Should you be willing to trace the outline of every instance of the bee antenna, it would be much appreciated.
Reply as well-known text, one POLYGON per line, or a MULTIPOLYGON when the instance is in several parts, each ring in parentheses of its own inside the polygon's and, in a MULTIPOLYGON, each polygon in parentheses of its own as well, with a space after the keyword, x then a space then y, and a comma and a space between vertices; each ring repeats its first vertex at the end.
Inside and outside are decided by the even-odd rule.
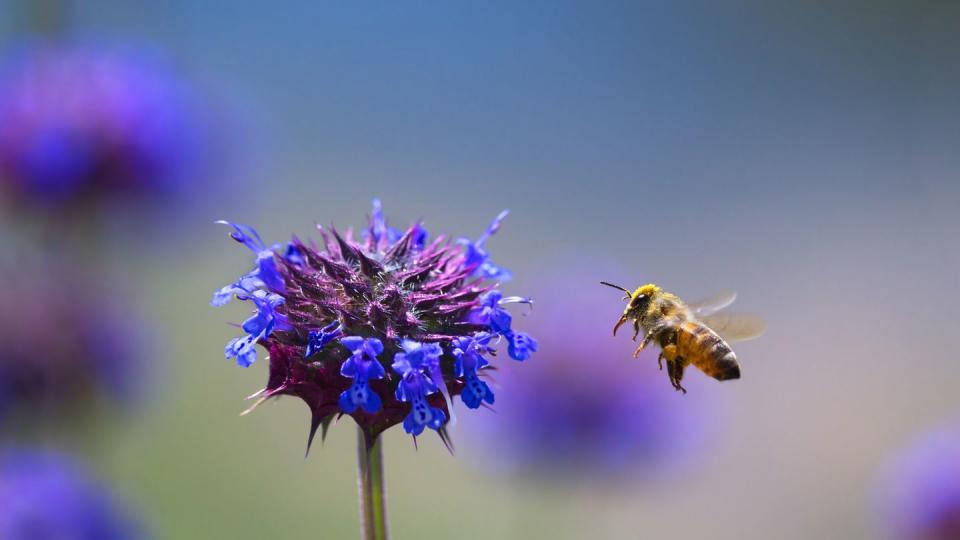
POLYGON ((603 285, 617 289, 626 293, 628 296, 631 295, 631 292, 625 288, 605 281, 604 281, 599 282, 603 285))

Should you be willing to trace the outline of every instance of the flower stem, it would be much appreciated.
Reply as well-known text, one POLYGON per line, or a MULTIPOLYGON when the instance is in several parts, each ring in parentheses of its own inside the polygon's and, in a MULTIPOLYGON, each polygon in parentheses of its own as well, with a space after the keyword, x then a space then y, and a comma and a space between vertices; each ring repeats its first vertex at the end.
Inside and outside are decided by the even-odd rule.
POLYGON ((384 481, 382 447, 381 439, 378 435, 373 441, 369 441, 363 430, 358 426, 358 481, 360 504, 360 512, 362 535, 362 540, 388 540, 387 528, 384 481))

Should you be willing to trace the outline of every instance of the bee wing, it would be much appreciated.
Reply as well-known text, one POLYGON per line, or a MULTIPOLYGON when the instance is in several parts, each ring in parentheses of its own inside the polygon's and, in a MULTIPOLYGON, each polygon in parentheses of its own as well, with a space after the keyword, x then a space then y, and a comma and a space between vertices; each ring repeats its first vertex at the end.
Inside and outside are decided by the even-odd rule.
POLYGON ((759 316, 722 312, 701 317, 697 319, 729 342, 752 340, 762 335, 766 328, 766 324, 759 316))
POLYGON ((692 315, 697 318, 701 318, 717 312, 729 306, 735 301, 737 294, 735 291, 724 291, 707 298, 687 305, 692 315))

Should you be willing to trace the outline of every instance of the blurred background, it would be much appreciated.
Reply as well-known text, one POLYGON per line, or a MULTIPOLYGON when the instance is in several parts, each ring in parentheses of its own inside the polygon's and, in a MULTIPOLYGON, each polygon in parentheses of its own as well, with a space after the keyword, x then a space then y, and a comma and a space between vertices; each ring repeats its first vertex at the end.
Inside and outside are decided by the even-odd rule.
MULTIPOLYGON (((227 239, 217 218, 255 225, 269 242, 310 235, 315 223, 361 227, 376 196, 397 225, 423 217, 429 231, 475 238, 503 207, 512 214, 487 249, 515 275, 504 293, 535 295, 536 308, 516 323, 542 339, 538 355, 498 377, 503 412, 460 415, 452 457, 435 437, 422 437, 418 448, 396 427, 385 438, 389 517, 395 538, 960 538, 960 473, 941 467, 904 489, 896 478, 919 474, 906 464, 921 442, 960 425, 960 360, 954 347, 960 290, 960 4, 945 1, 329 3, 163 2, 17 0, 0 3, 0 235, 3 277, 0 431, 4 445, 53 451, 77 460, 155 538, 357 538, 354 430, 347 418, 304 460, 309 413, 300 401, 280 398, 241 418, 244 397, 263 387, 266 362, 242 370, 220 356, 244 308, 209 308, 210 293, 248 269, 250 255, 227 239), (690 370, 686 396, 673 392, 652 356, 632 361, 630 339, 608 335, 624 304, 600 279, 631 286, 651 280, 690 300, 729 288, 740 292, 737 309, 766 317, 767 335, 737 347, 743 379, 720 384, 690 370), (934 498, 942 512, 896 517, 885 500, 934 498), (534 387, 547 394, 587 380, 599 390, 546 401, 525 396, 534 387), (598 396, 612 375, 619 391, 598 396)), ((915 459, 960 463, 960 444, 943 444, 915 459)))

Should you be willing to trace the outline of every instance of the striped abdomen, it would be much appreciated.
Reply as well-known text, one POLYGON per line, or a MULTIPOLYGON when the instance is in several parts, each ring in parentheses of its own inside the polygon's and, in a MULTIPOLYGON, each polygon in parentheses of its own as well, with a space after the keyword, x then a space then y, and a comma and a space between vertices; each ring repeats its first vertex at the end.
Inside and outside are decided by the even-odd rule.
POLYGON ((735 354, 723 339, 710 329, 699 322, 693 321, 685 321, 678 326, 677 333, 677 355, 685 360, 685 363, 694 365, 709 376, 719 380, 739 379, 740 375, 740 370, 735 354))

